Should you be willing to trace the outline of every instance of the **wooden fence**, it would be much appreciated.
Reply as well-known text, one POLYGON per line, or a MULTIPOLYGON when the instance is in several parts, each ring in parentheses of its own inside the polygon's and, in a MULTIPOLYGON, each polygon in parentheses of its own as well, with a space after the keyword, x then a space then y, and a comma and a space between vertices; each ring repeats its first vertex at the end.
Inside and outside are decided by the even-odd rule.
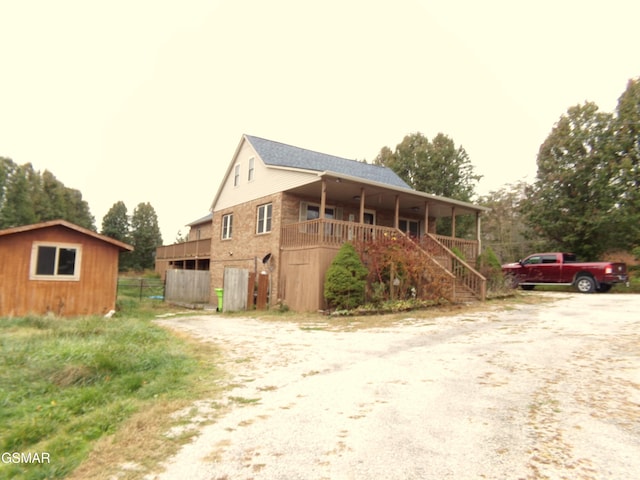
POLYGON ((224 270, 223 293, 223 311, 237 311, 246 310, 249 290, 249 270, 245 269, 226 267, 224 270))
POLYGON ((171 302, 204 303, 210 303, 210 271, 170 269, 166 273, 165 300, 171 302))

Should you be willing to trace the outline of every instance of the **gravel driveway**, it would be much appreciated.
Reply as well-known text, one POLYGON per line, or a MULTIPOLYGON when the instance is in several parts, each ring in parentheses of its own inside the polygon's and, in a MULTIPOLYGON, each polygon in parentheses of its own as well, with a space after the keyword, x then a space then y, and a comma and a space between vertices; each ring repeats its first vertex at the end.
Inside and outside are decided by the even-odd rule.
MULTIPOLYGON (((198 426, 200 434, 165 465, 166 471, 149 478, 202 480, 221 479, 535 479, 628 479, 640 476, 640 295, 533 294, 551 296, 551 302, 484 309, 435 318, 422 318, 418 312, 389 327, 364 329, 334 329, 328 325, 205 316, 163 320, 159 323, 216 343, 226 351, 225 367, 236 387, 226 392, 227 410, 212 423, 198 426)), ((199 401, 196 405, 205 419, 213 403, 199 401)))

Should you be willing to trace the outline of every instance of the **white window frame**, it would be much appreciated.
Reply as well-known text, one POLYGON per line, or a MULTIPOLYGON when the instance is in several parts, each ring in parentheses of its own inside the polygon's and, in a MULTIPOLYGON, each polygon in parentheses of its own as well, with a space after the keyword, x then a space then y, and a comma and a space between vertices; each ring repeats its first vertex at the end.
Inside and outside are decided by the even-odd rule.
POLYGON ((251 157, 248 162, 248 182, 252 182, 254 180, 255 172, 255 158, 251 157))
POLYGON ((30 269, 29 280, 62 281, 80 281, 82 253, 82 245, 80 244, 40 241, 33 241, 30 262, 30 269), (39 251, 40 247, 46 247, 55 248, 54 267, 54 274, 37 274, 39 251), (60 251, 64 249, 75 249, 74 268, 73 274, 59 274, 60 251))
POLYGON ((400 219, 399 217, 399 222, 406 222, 406 228, 404 229, 403 230, 400 226, 399 229, 404 232, 402 233, 409 234, 413 234, 411 231, 410 225, 412 224, 416 225, 416 237, 420 237, 420 232, 421 222, 418 220, 402 217, 400 219))
POLYGON ((232 238, 233 220, 233 213, 223 215, 222 220, 222 232, 221 236, 222 240, 227 240, 232 238))
MULTIPOLYGON (((309 219, 309 212, 311 206, 312 211, 317 209, 318 215, 318 219, 320 214, 320 204, 303 202, 301 204, 301 221, 313 220, 317 218, 309 219)), ((336 219, 336 207, 327 205, 325 208, 325 219, 336 219)))
POLYGON ((234 187, 238 187, 240 183, 240 164, 236 164, 234 168, 234 187))
POLYGON ((271 232, 272 224, 272 218, 273 210, 272 203, 266 203, 258 206, 257 211, 257 219, 256 234, 265 234, 271 232))

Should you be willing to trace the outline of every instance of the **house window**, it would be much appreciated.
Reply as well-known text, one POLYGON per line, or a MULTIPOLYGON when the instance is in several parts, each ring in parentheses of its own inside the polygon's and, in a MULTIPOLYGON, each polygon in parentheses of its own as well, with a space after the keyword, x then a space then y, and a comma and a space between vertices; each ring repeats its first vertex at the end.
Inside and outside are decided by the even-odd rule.
MULTIPOLYGON (((306 220, 314 220, 320 218, 320 205, 308 204, 306 206, 306 220)), ((325 207, 325 219, 335 219, 335 209, 331 207, 325 207)))
POLYGON ((75 281, 79 280, 80 276, 81 244, 54 244, 38 242, 34 242, 32 248, 30 268, 30 280, 56 280, 67 281, 71 280, 75 281))
POLYGON ((249 183, 250 182, 254 179, 255 161, 255 160, 253 157, 249 159, 248 179, 249 183))
POLYGON ((409 235, 409 236, 417 238, 419 235, 419 222, 414 220, 400 219, 399 222, 399 229, 409 235))
POLYGON ((234 172, 234 187, 236 187, 239 185, 240 181, 240 165, 235 165, 234 172))
POLYGON ((272 204, 271 203, 267 204, 258 206, 257 219, 257 232, 258 234, 270 232, 271 231, 272 211, 272 204))
POLYGON ((228 239, 232 238, 232 233, 233 215, 231 214, 227 214, 222 217, 222 239, 228 239))

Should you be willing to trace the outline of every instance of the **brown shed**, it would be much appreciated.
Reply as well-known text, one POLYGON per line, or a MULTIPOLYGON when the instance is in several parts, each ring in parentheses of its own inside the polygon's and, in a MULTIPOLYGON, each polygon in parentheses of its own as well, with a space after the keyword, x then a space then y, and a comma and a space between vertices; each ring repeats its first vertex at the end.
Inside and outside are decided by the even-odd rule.
POLYGON ((66 316, 104 314, 115 308, 117 289, 118 261, 120 252, 133 250, 132 246, 63 220, 52 221, 0 230, 0 316, 21 316, 29 314, 52 314, 66 316))

